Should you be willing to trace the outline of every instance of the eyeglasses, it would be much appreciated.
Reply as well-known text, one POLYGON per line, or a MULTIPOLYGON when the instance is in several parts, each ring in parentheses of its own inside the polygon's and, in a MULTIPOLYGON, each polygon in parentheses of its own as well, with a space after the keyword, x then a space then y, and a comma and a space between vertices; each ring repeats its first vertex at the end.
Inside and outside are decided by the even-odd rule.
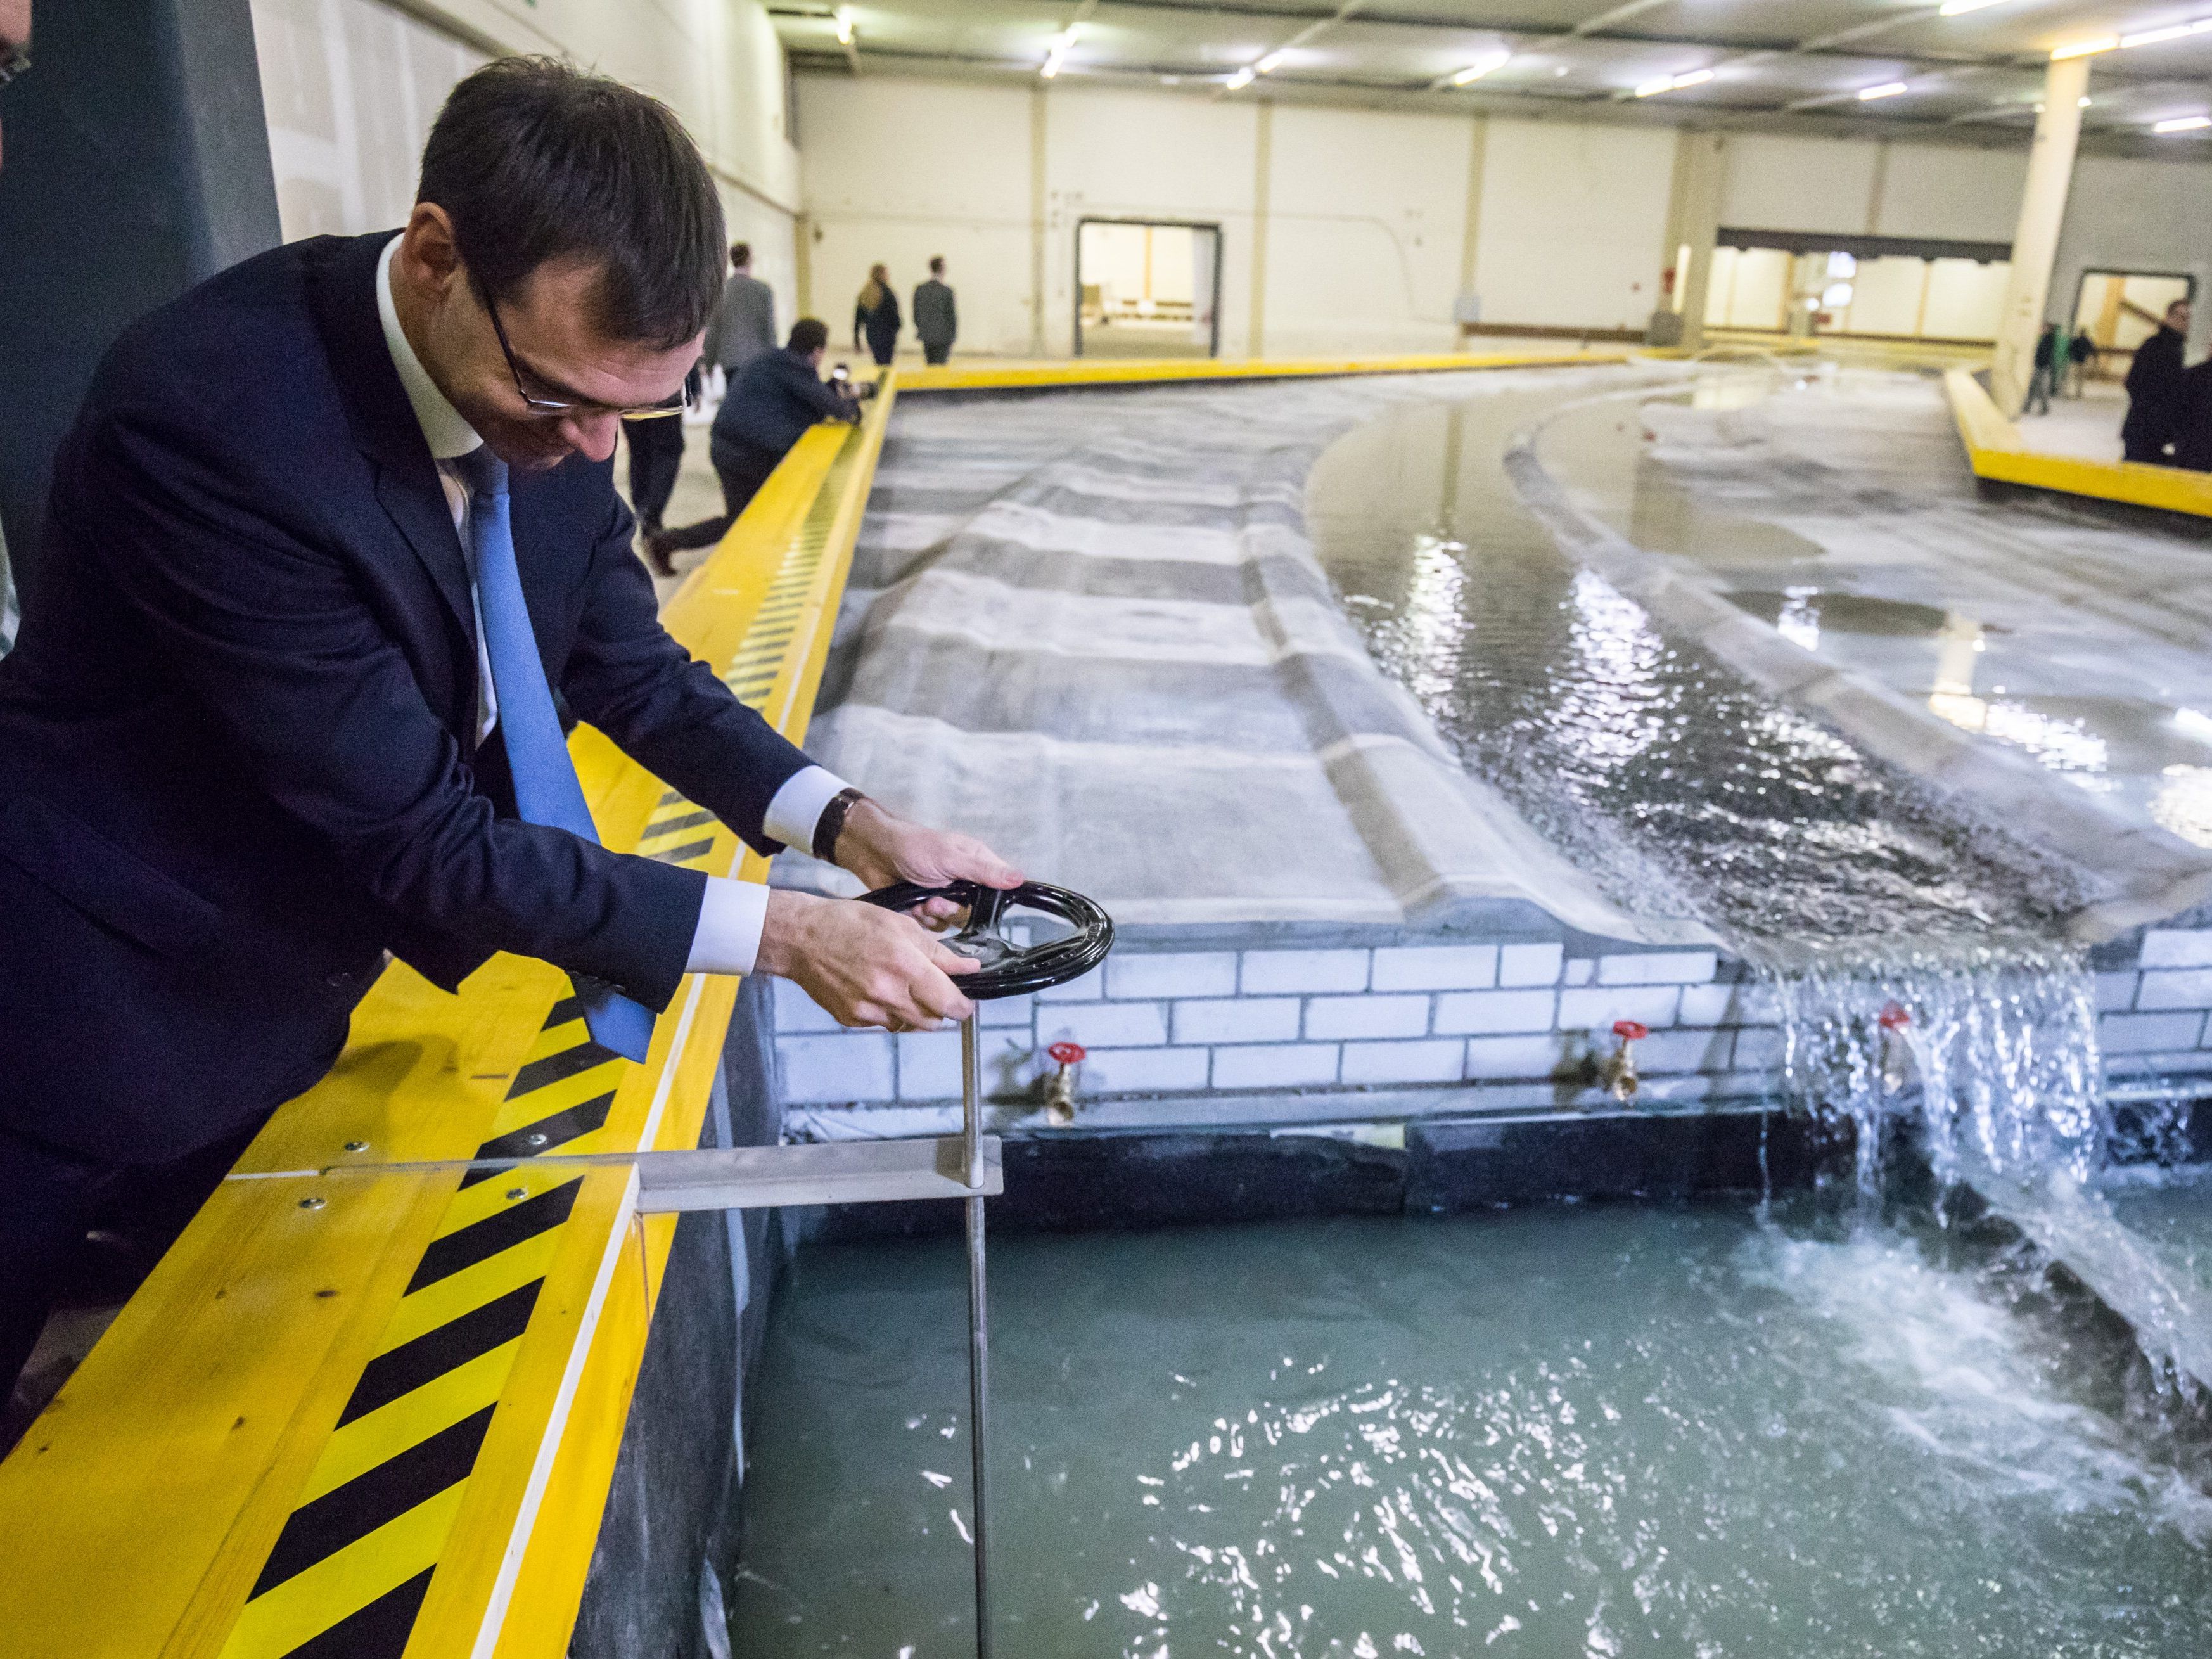
POLYGON ((609 405, 586 399, 549 398, 532 392, 525 384, 521 366, 505 332, 494 299, 480 283, 477 289, 483 300, 518 393, 532 415, 545 416, 613 414, 626 421, 641 421, 682 415, 692 409, 690 379, 672 397, 651 404, 624 407, 609 405))

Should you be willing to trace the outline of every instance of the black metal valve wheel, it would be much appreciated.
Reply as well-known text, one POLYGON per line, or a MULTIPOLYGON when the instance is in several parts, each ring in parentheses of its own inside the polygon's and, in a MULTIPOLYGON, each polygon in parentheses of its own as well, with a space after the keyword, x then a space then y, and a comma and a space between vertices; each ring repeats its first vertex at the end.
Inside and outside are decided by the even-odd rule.
POLYGON ((976 958, 981 966, 957 978, 960 990, 973 1001, 993 1000, 1030 993, 1072 981, 1097 965, 1111 950, 1115 938, 1112 920, 1095 901, 1071 890, 1039 883, 1025 883, 1013 890, 1000 890, 963 880, 937 888, 901 882, 862 896, 864 902, 893 910, 913 910, 933 900, 945 899, 969 911, 965 925, 944 940, 951 948, 976 958), (1059 919, 1074 930, 1071 933, 1023 946, 1006 938, 1000 928, 1008 912, 1030 909, 1059 919))

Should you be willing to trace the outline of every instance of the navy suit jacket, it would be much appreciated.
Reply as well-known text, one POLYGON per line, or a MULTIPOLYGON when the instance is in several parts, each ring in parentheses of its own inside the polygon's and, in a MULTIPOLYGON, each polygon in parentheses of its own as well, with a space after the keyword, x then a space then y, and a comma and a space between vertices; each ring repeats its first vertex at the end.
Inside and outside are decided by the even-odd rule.
MULTIPOLYGON (((612 981, 656 1009, 666 1005, 685 967, 705 878, 517 819, 496 738, 479 750, 477 651, 466 564, 432 460, 382 337, 374 279, 385 235, 297 242, 244 262, 131 326, 110 351, 57 459, 46 532, 17 650, 0 660, 0 1127, 93 1156, 155 1162, 219 1139, 311 1084, 337 1054, 351 1011, 386 948, 448 990, 496 950, 528 954, 612 981)), ((767 804, 807 760, 665 635, 609 467, 575 458, 549 471, 513 476, 512 520, 524 592, 549 679, 571 710, 764 852, 767 804)))

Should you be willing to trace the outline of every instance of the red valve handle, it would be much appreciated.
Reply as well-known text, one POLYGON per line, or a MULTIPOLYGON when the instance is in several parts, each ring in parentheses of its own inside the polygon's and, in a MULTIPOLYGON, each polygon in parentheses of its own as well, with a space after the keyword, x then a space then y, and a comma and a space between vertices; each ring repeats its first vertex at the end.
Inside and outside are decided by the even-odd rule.
POLYGON ((1048 1053, 1054 1060, 1063 1066, 1080 1063, 1086 1056, 1086 1051, 1081 1045, 1070 1042, 1059 1042, 1049 1046, 1048 1053))
POLYGON ((1649 1028, 1643 1023, 1631 1019, 1622 1019, 1615 1022, 1612 1029, 1616 1036, 1626 1040, 1638 1040, 1649 1036, 1649 1028))
POLYGON ((1885 1006, 1878 1016, 1878 1022, 1883 1029, 1893 1031, 1899 1030, 1911 1024, 1910 1014, 1896 1002, 1891 1001, 1885 1006))

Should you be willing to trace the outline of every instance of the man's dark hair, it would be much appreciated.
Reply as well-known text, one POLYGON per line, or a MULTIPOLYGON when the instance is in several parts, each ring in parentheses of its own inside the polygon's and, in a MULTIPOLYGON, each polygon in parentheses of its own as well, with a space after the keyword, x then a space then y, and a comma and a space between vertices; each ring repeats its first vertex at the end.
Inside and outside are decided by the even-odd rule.
POLYGON ((493 298, 511 298, 532 272, 550 260, 578 258, 599 267, 592 322, 608 338, 674 349, 698 334, 716 305, 721 285, 724 224, 719 200, 702 160, 673 112, 657 100, 608 78, 584 74, 544 57, 494 60, 453 87, 429 135, 422 159, 417 200, 439 204, 450 216, 460 257, 481 287, 493 298))
POLYGON ((933 256, 929 262, 928 268, 933 276, 942 276, 945 263, 943 256, 933 256))
POLYGON ((748 242, 740 241, 732 244, 730 250, 730 258, 733 266, 744 266, 750 263, 753 254, 748 242))
POLYGON ((803 356, 826 346, 830 333, 825 324, 817 319, 805 318, 798 320, 792 328, 787 342, 787 349, 803 356))

